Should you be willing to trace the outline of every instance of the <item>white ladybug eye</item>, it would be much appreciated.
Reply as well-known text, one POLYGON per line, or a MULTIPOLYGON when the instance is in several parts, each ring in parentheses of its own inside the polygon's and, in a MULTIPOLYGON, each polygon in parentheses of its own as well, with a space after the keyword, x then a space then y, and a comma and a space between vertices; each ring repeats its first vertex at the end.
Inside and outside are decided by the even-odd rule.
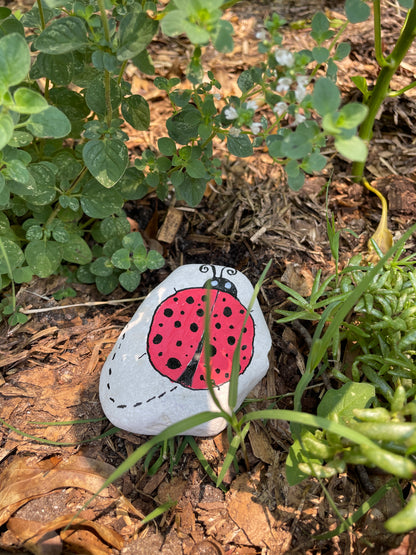
POLYGON ((226 282, 225 287, 227 289, 231 289, 231 284, 230 282, 226 282))
POLYGON ((211 285, 215 287, 216 286, 218 285, 218 280, 215 279, 211 281, 211 285))

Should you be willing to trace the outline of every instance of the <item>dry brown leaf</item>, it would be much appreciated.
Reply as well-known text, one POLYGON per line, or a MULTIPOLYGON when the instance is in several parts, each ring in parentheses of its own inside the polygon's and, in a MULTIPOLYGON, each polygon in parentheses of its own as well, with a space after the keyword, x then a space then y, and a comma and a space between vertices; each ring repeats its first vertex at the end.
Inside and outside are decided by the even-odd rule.
POLYGON ((255 456, 262 461, 268 464, 272 464, 275 458, 276 454, 275 450, 272 447, 269 439, 265 432, 261 428, 257 429, 256 430, 254 426, 249 429, 249 439, 251 447, 255 456))
POLYGON ((237 477, 233 483, 230 491, 227 495, 227 510, 230 517, 244 533, 246 540, 241 534, 238 537, 239 542, 245 545, 251 545, 263 548, 267 548, 275 555, 281 554, 281 548, 286 542, 286 536, 289 532, 279 529, 279 524, 267 506, 265 506, 256 501, 256 485, 253 480, 257 477, 244 474, 237 477))
POLYGON ((39 531, 44 529, 38 521, 29 521, 25 519, 17 518, 10 518, 7 524, 8 529, 22 542, 25 542, 24 548, 36 555, 59 555, 62 551, 62 541, 60 537, 53 529, 46 531, 39 531))
MULTIPOLYGON (((110 464, 77 455, 66 460, 56 457, 41 461, 28 457, 16 457, 12 462, 0 475, 0 525, 6 522, 15 511, 32 499, 39 497, 59 488, 70 487, 81 488, 92 493, 97 491, 114 469, 110 464)), ((109 497, 109 490, 105 489, 100 495, 109 497)))
POLYGON ((314 278, 311 271, 307 266, 301 266, 298 264, 290 262, 286 264, 286 268, 284 273, 281 278, 281 281, 292 289, 297 292, 304 297, 310 296, 312 289, 314 278))
MULTIPOLYGON (((30 540, 31 544, 36 544, 43 536, 49 532, 63 528, 69 525, 71 531, 75 528, 83 528, 92 529, 104 541, 117 549, 121 549, 124 544, 123 539, 118 533, 106 526, 90 520, 85 520, 82 516, 74 518, 74 514, 63 515, 45 524, 18 518, 10 518, 8 522, 8 528, 12 530, 15 535, 24 541, 30 540)), ((62 531, 61 536, 66 534, 62 531)))
POLYGON ((64 542, 70 546, 71 552, 92 555, 111 555, 112 549, 101 542, 91 531, 83 529, 77 530, 69 530, 61 532, 61 537, 64 542))

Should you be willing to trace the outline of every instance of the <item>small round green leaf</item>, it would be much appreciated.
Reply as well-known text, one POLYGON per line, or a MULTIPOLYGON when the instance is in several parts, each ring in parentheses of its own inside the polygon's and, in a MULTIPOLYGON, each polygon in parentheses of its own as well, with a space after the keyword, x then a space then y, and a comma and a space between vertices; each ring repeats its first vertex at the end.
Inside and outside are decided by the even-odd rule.
POLYGON ((15 91, 14 96, 14 101, 13 110, 19 113, 28 114, 35 114, 43 111, 49 106, 47 102, 43 96, 37 92, 27 88, 21 87, 15 91))
POLYGON ((205 167, 202 161, 197 159, 193 159, 188 162, 186 166, 186 170, 189 175, 194 178, 208 178, 208 175, 205 167))
POLYGON ((177 153, 176 152, 176 146, 175 141, 174 141, 168 137, 163 137, 159 139, 158 140, 158 146, 160 153, 164 155, 165 156, 172 156, 177 153))
POLYGON ((188 204, 193 207, 198 205, 202 198, 206 188, 206 179, 196 179, 191 177, 185 173, 183 182, 175 187, 178 198, 185 201, 188 204))
POLYGON ((155 250, 151 250, 148 252, 147 259, 147 266, 149 270, 153 270, 158 269, 164 266, 165 262, 165 261, 163 257, 160 253, 155 250))
POLYGON ((324 63, 328 60, 330 53, 330 52, 327 48, 320 46, 312 48, 312 54, 315 61, 320 64, 324 63))
POLYGON ((114 252, 111 258, 111 262, 112 262, 114 266, 120 269, 127 270, 131 267, 130 251, 127 249, 125 247, 114 252))
POLYGON ((119 29, 119 47, 117 51, 117 56, 118 60, 123 61, 133 58, 143 51, 150 42, 157 31, 158 27, 158 22, 152 19, 144 12, 134 12, 128 14, 122 18, 119 29))
POLYGON ((128 150, 125 144, 117 139, 105 138, 100 140, 96 139, 90 141, 84 146, 82 154, 85 164, 93 176, 106 188, 111 188, 121 178, 125 171, 129 161, 128 150))
POLYGON ((44 278, 56 272, 61 262, 62 258, 60 245, 53 241, 36 240, 28 243, 25 250, 25 254, 26 260, 32 272, 39 277, 44 278))
POLYGON ((150 123, 150 112, 148 102, 140 95, 133 95, 124 99, 121 104, 121 110, 124 118, 135 130, 147 130, 150 123))
POLYGON ((13 33, 0 38, 0 88, 7 88, 13 85, 17 85, 26 78, 30 68, 30 55, 29 48, 24 37, 17 33, 13 33))
POLYGON ((99 257, 91 263, 89 269, 94 275, 102 277, 106 277, 110 276, 113 272, 113 266, 109 259, 105 257, 99 257))
POLYGON ((238 137, 234 137, 230 135, 227 136, 227 147, 230 153, 236 156, 241 157, 245 157, 253 155, 253 147, 251 142, 248 136, 241 133, 238 137))
POLYGON ((92 254, 90 249, 88 245, 84 239, 78 235, 72 234, 69 238, 69 242, 62 244, 62 258, 68 262, 84 265, 82 264, 88 264, 92 259, 92 254))
POLYGON ((82 283, 90 284, 95 282, 95 276, 90 270, 88 265, 85 266, 82 266, 77 269, 76 278, 82 283))
POLYGON ((198 109, 190 104, 180 112, 167 120, 166 125, 170 137, 179 144, 188 144, 192 139, 196 139, 198 135, 198 129, 200 122, 201 124, 202 117, 198 109))
POLYGON ((119 281, 122 287, 128 291, 133 292, 137 288, 140 283, 141 279, 141 272, 138 270, 129 270, 124 272, 119 275, 119 281))
POLYGON ((363 140, 357 136, 353 136, 347 139, 339 138, 335 139, 335 146, 338 152, 343 156, 349 160, 354 161, 361 162, 365 162, 367 158, 368 152, 367 146, 363 140))
POLYGON ((100 224, 100 231, 104 239, 107 240, 115 236, 123 237, 130 232, 130 224, 128 220, 124 215, 120 217, 109 217, 104 219, 100 224))
MULTIPOLYGON (((8 144, 10 146, 18 148, 21 147, 26 146, 32 142, 33 138, 33 137, 29 132, 15 130, 11 139, 8 144)), ((0 135, 1 137, 1 133, 0 131, 0 135)))
POLYGON ((112 274, 106 277, 98 276, 96 278, 96 285, 98 290, 101 294, 106 295, 110 294, 117 287, 119 283, 118 276, 112 273, 112 274))
POLYGON ((14 125, 13 120, 10 115, 10 114, 2 112, 0 115, 0 150, 4 148, 8 143, 11 139, 13 135, 14 125))
POLYGON ((89 217, 96 218, 105 218, 119 211, 123 204, 123 198, 118 192, 112 189, 106 189, 98 182, 94 180, 90 180, 84 187, 81 199, 81 205, 83 210, 89 217))
POLYGON ((53 106, 50 106, 39 113, 31 115, 26 125, 27 129, 37 137, 41 138, 45 138, 49 137, 54 138, 58 138, 65 137, 71 130, 71 124, 66 115, 57 108, 53 106))
POLYGON ((143 247, 144 244, 143 239, 141 233, 137 232, 132 232, 123 237, 122 242, 123 246, 130 251, 134 251, 141 247, 143 247))
POLYGON ((0 237, 0 274, 6 274, 10 271, 12 271, 16 268, 22 265, 24 261, 24 256, 23 252, 19 246, 13 241, 9 239, 0 237))
POLYGON ((148 187, 146 183, 144 183, 144 174, 139 170, 135 167, 132 166, 127 168, 121 179, 117 182, 116 187, 117 191, 122 195, 123 199, 128 200, 137 200, 142 198, 146 195, 148 191, 148 187))
POLYGON ((363 0, 346 0, 345 5, 345 10, 348 20, 352 23, 358 23, 367 20, 371 13, 370 8, 363 0))
POLYGON ((341 99, 339 90, 335 83, 326 77, 322 77, 316 81, 312 95, 312 102, 313 108, 317 111, 320 116, 324 116, 325 114, 333 112, 337 110, 341 99))
POLYGON ((74 69, 73 56, 71 52, 63 54, 49 54, 42 52, 40 52, 36 61, 38 71, 44 76, 57 85, 68 85, 72 79, 74 69))
POLYGON ((50 25, 46 27, 33 43, 36 49, 49 54, 62 54, 76 50, 86 45, 88 41, 86 29, 86 26, 83 20, 77 17, 66 17, 52 21, 50 25))

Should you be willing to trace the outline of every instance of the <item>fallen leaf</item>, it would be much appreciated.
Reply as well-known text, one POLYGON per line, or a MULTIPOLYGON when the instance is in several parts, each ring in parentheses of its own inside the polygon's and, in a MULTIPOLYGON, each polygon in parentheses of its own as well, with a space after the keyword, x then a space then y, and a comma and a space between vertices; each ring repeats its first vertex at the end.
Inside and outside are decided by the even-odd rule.
MULTIPOLYGON (((66 460, 62 460, 56 457, 40 461, 34 458, 22 457, 16 457, 0 475, 0 525, 5 523, 15 511, 32 499, 46 494, 56 489, 68 487, 81 488, 92 493, 97 491, 114 469, 111 465, 82 456, 76 455, 66 460)), ((100 496, 109 496, 108 488, 102 492, 100 496)))
POLYGON ((240 534, 237 540, 245 545, 251 545, 262 548, 266 548, 275 555, 282 553, 281 549, 285 544, 289 532, 281 529, 279 524, 267 506, 265 506, 256 501, 256 485, 254 480, 258 481, 257 477, 246 474, 242 474, 235 479, 227 496, 227 510, 230 517, 242 531, 246 539, 240 534))
POLYGON ((268 464, 272 464, 275 458, 276 454, 275 450, 271 446, 269 439, 266 434, 261 428, 257 429, 256 430, 254 426, 249 429, 249 439, 251 447, 255 456, 262 461, 268 464))

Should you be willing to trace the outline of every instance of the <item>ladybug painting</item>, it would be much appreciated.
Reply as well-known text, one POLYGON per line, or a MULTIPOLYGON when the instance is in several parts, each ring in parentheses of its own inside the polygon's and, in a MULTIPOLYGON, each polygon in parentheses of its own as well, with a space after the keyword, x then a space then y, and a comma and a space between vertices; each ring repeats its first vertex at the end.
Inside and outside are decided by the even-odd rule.
MULTIPOLYGON (((194 389, 207 389, 205 358, 205 350, 208 345, 212 384, 218 386, 230 380, 233 356, 241 332, 242 338, 240 353, 240 373, 244 372, 250 362, 253 353, 254 323, 250 314, 246 320, 246 309, 237 298, 237 289, 231 280, 223 276, 225 270, 231 277, 237 271, 223 268, 220 277, 215 276, 215 267, 212 267, 214 276, 200 288, 188 288, 179 290, 162 302, 154 313, 147 341, 147 350, 151 364, 159 372, 180 385, 194 389), (205 317, 208 309, 209 329, 208 338, 205 338, 205 317)), ((200 272, 208 271, 209 266, 201 266, 200 272)))
MULTIPOLYGON (((271 344, 270 334, 257 300, 248 314, 247 312, 253 293, 253 287, 247 278, 235 269, 221 266, 192 264, 180 267, 150 293, 122 332, 102 369, 100 380, 100 400, 105 414, 113 424, 125 430, 142 434, 155 435, 173 423, 203 411, 219 411, 208 390, 208 376, 223 409, 227 410, 229 385, 234 355, 240 338, 238 391, 237 400, 239 405, 268 370, 268 354, 271 344), (205 368, 208 354, 209 371, 205 368)), ((223 418, 218 418, 186 431, 195 435, 212 435, 222 430, 226 424, 223 418)))

